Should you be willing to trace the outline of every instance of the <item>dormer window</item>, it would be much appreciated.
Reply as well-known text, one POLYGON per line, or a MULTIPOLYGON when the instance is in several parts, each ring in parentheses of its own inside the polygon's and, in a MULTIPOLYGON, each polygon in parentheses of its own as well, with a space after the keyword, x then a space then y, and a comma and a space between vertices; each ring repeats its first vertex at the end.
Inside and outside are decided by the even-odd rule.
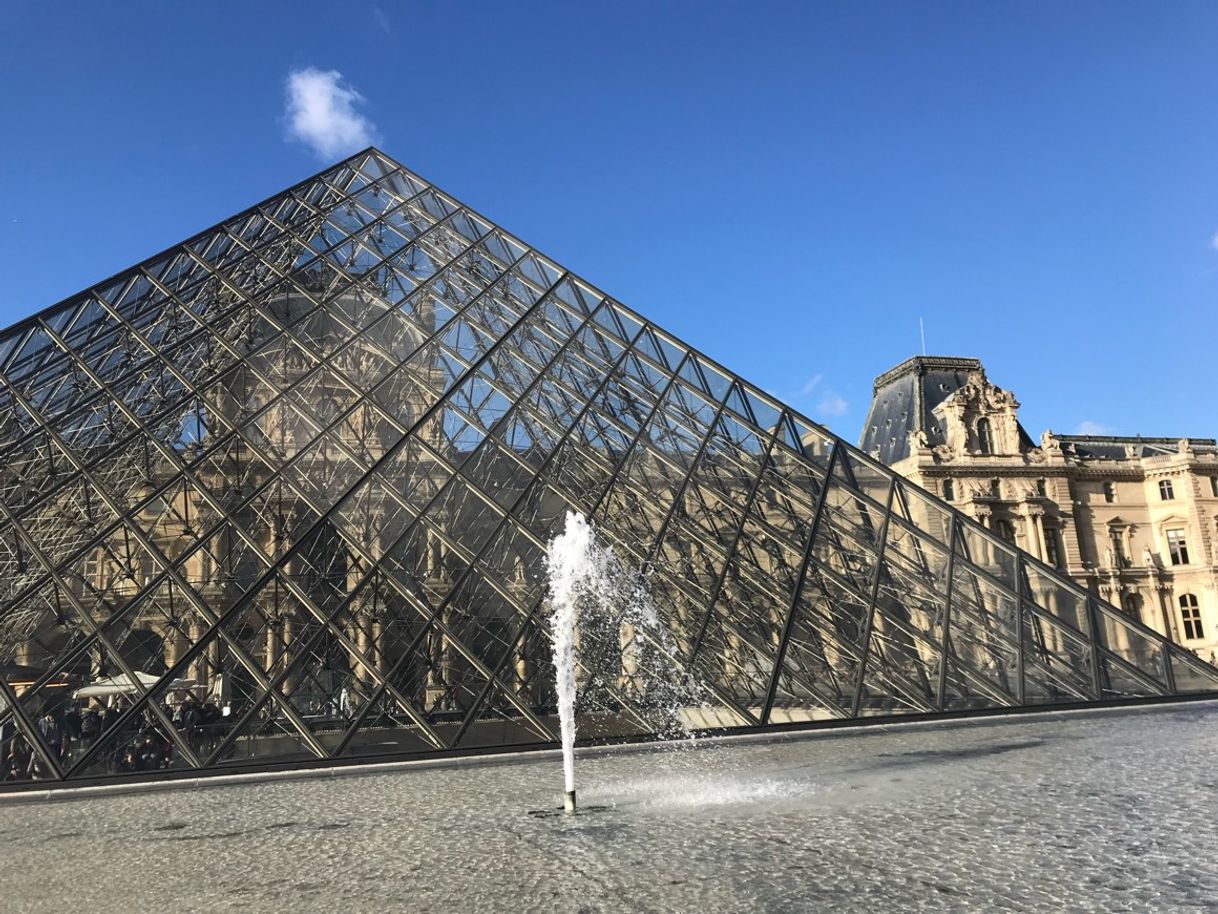
POLYGON ((988 455, 994 452, 992 433, 988 418, 982 418, 978 420, 976 427, 978 448, 978 452, 983 455, 988 455))

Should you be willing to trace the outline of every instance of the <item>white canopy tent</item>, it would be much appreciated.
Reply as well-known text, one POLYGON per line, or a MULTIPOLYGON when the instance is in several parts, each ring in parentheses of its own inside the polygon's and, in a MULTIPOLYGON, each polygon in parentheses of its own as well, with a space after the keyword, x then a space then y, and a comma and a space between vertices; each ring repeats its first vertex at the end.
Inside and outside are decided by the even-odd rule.
MULTIPOLYGON (((140 685, 145 690, 151 690, 160 680, 159 676, 135 671, 134 676, 138 684, 128 674, 121 674, 96 681, 73 692, 73 699, 108 698, 121 696, 126 697, 136 696, 141 692, 140 685)), ((167 691, 183 691, 195 688, 199 685, 192 679, 175 679, 169 685, 167 691)))

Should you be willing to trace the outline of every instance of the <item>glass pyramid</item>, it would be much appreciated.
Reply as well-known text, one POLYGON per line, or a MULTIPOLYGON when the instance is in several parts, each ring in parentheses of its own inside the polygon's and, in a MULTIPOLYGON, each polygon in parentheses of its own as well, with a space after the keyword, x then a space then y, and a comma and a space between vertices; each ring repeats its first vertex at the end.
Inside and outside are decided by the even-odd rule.
MULTIPOLYGON (((645 570, 677 665, 700 684, 700 698, 678 711, 690 728, 750 728, 857 718, 1150 698, 1218 689, 1218 672, 706 358, 372 148, 0 334, 0 737, 6 785, 176 772, 285 767, 554 743, 557 732, 545 608, 544 548, 572 509, 588 515, 622 558, 645 570)), ((619 651, 620 675, 607 676, 580 724, 589 735, 620 738, 659 732, 657 709, 619 651)))

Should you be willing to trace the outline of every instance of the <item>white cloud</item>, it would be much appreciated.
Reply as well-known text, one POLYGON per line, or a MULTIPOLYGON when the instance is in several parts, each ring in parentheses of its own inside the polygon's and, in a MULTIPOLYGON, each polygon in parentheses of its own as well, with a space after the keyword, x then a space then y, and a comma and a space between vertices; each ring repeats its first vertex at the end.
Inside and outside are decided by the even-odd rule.
POLYGON ((848 409, 848 403, 841 397, 832 391, 826 391, 817 406, 818 413, 823 416, 842 416, 848 409))
POLYGON ((286 85, 286 117, 290 138, 306 143, 322 159, 330 161, 377 142, 377 132, 374 124, 356 110, 356 106, 365 101, 361 94, 343 81, 342 75, 337 71, 323 71, 311 67, 289 73, 286 85))
POLYGON ((372 6, 372 15, 375 22, 382 31, 387 35, 392 34, 392 26, 388 16, 384 10, 378 5, 372 6))
POLYGON ((1104 436, 1113 434, 1113 429, 1092 420, 1084 420, 1076 427, 1075 434, 1086 435, 1104 436))
POLYGON ((1211 239, 1211 246, 1216 250, 1218 250, 1218 232, 1216 232, 1211 239))
POLYGON ((810 378, 799 391, 798 396, 805 397, 809 395, 818 387, 822 380, 822 375, 818 373, 810 378))

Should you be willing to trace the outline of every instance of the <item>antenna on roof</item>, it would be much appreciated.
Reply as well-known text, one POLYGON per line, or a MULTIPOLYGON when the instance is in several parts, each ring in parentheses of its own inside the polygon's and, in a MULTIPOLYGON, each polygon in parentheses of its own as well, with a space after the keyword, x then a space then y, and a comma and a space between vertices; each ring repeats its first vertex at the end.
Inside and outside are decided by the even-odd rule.
POLYGON ((919 326, 921 341, 922 356, 926 356, 926 352, 925 337, 923 321, 921 315, 919 318, 919 326))

